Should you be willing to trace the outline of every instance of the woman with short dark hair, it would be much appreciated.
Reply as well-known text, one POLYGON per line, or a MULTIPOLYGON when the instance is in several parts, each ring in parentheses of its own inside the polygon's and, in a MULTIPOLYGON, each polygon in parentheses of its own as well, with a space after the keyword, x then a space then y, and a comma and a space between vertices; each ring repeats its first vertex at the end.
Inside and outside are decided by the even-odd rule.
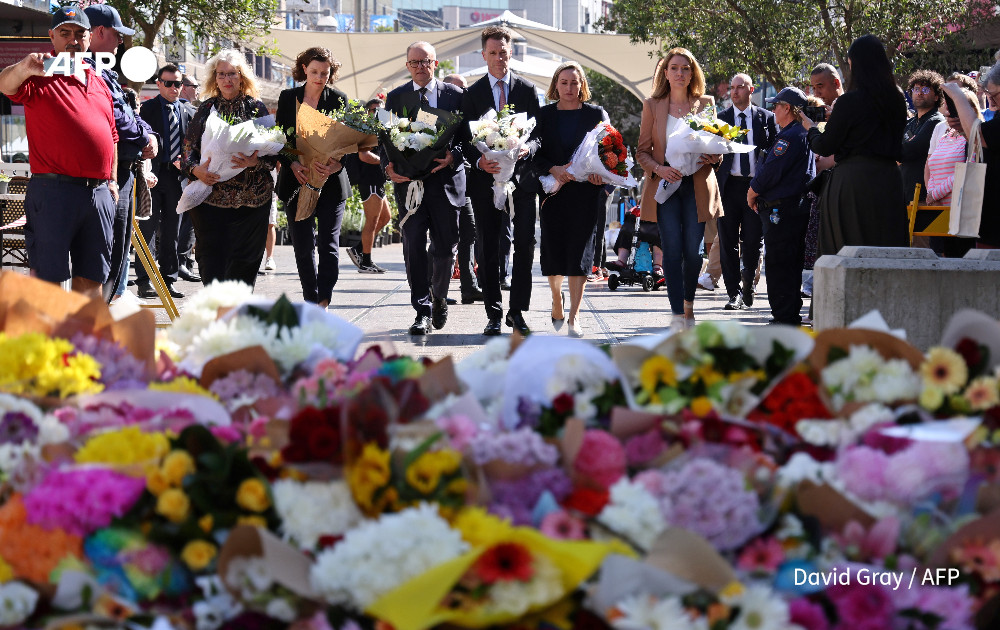
MULTIPOLYGON (((277 195, 286 213, 304 300, 325 307, 329 305, 334 287, 339 277, 339 241, 342 221, 350 188, 346 171, 337 160, 329 159, 324 163, 314 162, 311 167, 317 174, 328 178, 316 203, 314 215, 302 221, 295 221, 299 189, 308 183, 309 171, 302 163, 282 154, 277 184, 277 195), (316 253, 317 247, 319 252, 317 266, 316 253)), ((279 96, 275 122, 282 128, 294 132, 299 105, 305 103, 319 111, 334 111, 347 103, 347 95, 332 86, 338 77, 341 64, 326 47, 312 47, 300 53, 296 59, 292 78, 305 83, 299 87, 283 90, 279 96)))
POLYGON ((837 254, 844 245, 892 246, 905 247, 910 244, 901 172, 897 164, 900 159, 903 133, 907 120, 907 108, 903 94, 897 86, 884 47, 876 36, 866 35, 855 40, 847 52, 851 73, 846 93, 838 98, 822 133, 811 119, 803 114, 802 122, 808 133, 809 144, 814 153, 824 156, 835 155, 836 165, 821 194, 818 255, 837 254))

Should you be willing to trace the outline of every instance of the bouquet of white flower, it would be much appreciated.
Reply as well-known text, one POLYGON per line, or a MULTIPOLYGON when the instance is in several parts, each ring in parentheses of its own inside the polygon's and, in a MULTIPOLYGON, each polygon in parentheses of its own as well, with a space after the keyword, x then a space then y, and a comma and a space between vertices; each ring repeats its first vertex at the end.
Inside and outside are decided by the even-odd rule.
MULTIPOLYGON (((712 155, 750 153, 756 146, 735 141, 743 130, 728 125, 716 119, 713 109, 701 115, 691 113, 668 134, 665 156, 666 163, 679 171, 685 176, 692 175, 703 166, 697 163, 702 154, 712 155)), ((656 203, 664 203, 680 186, 680 181, 671 183, 661 180, 655 195, 656 203)))
MULTIPOLYGON (((230 180, 245 169, 233 166, 231 161, 233 156, 238 153, 249 155, 256 151, 259 157, 278 154, 285 146, 287 140, 285 135, 280 129, 274 128, 273 116, 235 123, 228 122, 213 109, 206 120, 201 145, 201 157, 203 161, 211 157, 209 172, 218 174, 220 182, 230 180)), ((177 213, 185 212, 204 202, 212 192, 213 186, 197 180, 185 187, 177 206, 177 213)))
POLYGON ((535 119, 527 117, 526 113, 514 114, 509 106, 503 108, 499 114, 491 109, 478 120, 469 122, 472 138, 472 143, 486 159, 500 162, 501 168, 499 173, 494 174, 494 203, 498 209, 503 209, 512 187, 511 180, 521 147, 526 143, 535 125, 535 119))

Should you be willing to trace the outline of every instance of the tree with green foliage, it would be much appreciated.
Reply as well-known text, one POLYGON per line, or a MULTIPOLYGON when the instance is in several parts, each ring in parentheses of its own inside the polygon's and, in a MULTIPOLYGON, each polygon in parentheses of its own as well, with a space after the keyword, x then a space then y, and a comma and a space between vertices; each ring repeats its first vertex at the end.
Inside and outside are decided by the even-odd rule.
POLYGON ((591 102, 604 108, 608 115, 612 124, 622 135, 626 146, 634 148, 638 142, 639 128, 642 110, 642 102, 625 87, 613 80, 589 68, 585 68, 586 77, 591 93, 591 102))
POLYGON ((934 49, 937 43, 954 32, 993 15, 994 4, 988 0, 728 0, 713 4, 690 0, 617 0, 602 25, 607 29, 630 35, 633 41, 660 42, 664 51, 674 46, 689 48, 712 76, 721 77, 743 72, 763 77, 779 88, 808 75, 812 66, 821 61, 833 62, 848 77, 847 51, 852 41, 859 36, 872 33, 883 41, 898 72, 906 72, 913 66, 909 59, 915 51, 934 49))

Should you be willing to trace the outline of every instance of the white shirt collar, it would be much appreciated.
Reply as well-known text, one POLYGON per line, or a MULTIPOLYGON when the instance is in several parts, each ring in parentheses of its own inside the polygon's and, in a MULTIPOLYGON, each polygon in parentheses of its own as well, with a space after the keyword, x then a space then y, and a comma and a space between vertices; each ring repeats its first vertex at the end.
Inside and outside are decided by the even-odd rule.
POLYGON ((733 104, 734 114, 734 119, 738 124, 738 118, 740 114, 745 114, 748 121, 752 119, 752 110, 753 106, 752 103, 747 106, 745 110, 740 110, 733 104))
POLYGON ((511 77, 510 71, 508 71, 506 75, 501 79, 499 79, 488 73, 489 79, 491 83, 491 89, 495 89, 497 82, 503 80, 506 84, 508 89, 510 89, 511 77))
MULTIPOLYGON (((436 78, 432 77, 425 87, 427 88, 428 93, 432 92, 436 92, 436 78)), ((422 87, 412 81, 411 82, 414 87, 414 91, 419 91, 422 87)))

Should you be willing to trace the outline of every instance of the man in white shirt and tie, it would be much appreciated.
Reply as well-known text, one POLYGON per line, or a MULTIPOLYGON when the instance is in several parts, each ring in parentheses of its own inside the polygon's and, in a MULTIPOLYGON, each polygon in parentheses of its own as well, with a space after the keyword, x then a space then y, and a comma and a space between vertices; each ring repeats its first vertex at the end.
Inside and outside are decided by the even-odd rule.
POLYGON ((725 215, 718 218, 719 247, 723 278, 730 299, 724 308, 728 310, 741 310, 752 306, 754 297, 754 278, 758 270, 763 233, 761 219, 747 204, 746 197, 750 182, 756 171, 756 165, 767 153, 777 132, 773 113, 751 104, 750 97, 754 90, 752 80, 748 75, 740 73, 731 78, 730 91, 733 105, 719 113, 718 117, 725 122, 749 130, 743 141, 756 147, 753 152, 737 154, 729 154, 724 157, 717 174, 725 215))

